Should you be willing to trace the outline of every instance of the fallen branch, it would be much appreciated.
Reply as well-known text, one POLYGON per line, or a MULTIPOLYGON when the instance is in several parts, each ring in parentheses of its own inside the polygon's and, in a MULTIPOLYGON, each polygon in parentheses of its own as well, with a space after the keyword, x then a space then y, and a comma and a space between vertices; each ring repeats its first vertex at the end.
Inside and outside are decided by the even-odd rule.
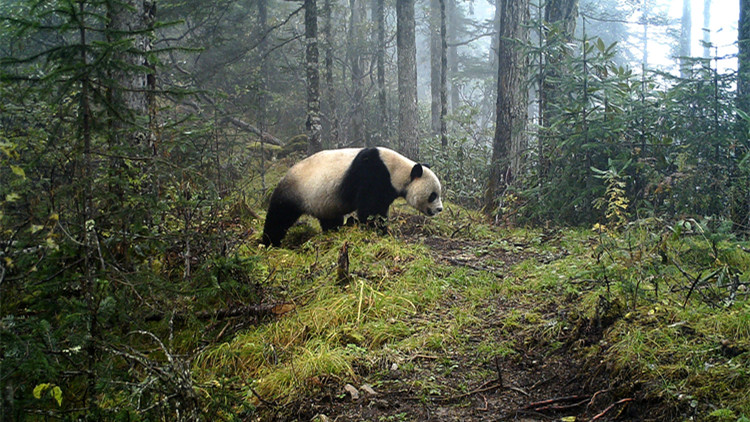
POLYGON ((633 401, 635 400, 632 398, 626 398, 618 401, 612 404, 605 409, 600 413, 596 415, 592 418, 590 422, 593 422, 597 420, 602 417, 617 405, 633 401))
MULTIPOLYGON (((254 126, 235 117, 227 116, 223 120, 241 129, 259 136, 261 136, 261 130, 254 126)), ((282 141, 267 132, 262 132, 262 138, 264 142, 279 146, 283 146, 284 145, 282 141)))
POLYGON ((584 399, 588 400, 591 398, 587 396, 581 396, 575 395, 577 396, 568 396, 550 399, 537 402, 530 403, 523 407, 523 409, 529 409, 538 410, 538 408, 557 403, 563 402, 567 402, 584 399))

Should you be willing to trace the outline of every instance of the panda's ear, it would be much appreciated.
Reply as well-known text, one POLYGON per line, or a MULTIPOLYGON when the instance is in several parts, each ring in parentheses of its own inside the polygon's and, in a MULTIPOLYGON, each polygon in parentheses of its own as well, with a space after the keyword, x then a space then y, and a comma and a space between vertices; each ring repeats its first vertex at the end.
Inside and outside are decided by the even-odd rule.
POLYGON ((422 176, 423 174, 423 169, 421 164, 417 163, 418 164, 415 164, 411 171, 411 180, 413 180, 422 176))

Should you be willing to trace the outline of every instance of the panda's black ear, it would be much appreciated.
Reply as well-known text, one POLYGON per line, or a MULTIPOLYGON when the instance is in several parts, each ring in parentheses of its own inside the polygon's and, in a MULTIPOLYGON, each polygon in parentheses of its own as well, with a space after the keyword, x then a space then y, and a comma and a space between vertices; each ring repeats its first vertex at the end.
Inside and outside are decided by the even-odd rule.
POLYGON ((418 164, 415 164, 411 171, 411 180, 413 180, 422 176, 423 174, 423 169, 421 164, 417 163, 418 164))
POLYGON ((422 163, 421 162, 422 166, 429 168, 431 168, 431 165, 428 163, 422 163))

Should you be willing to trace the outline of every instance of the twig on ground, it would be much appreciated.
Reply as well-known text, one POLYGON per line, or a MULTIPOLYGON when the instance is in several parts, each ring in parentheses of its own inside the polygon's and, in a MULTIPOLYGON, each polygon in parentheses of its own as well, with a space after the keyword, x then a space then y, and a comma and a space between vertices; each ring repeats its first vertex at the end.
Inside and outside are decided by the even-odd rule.
POLYGON ((590 422, 594 422, 602 417, 617 405, 633 401, 635 400, 632 398, 626 398, 618 401, 612 404, 606 408, 600 413, 594 416, 590 421, 590 422))

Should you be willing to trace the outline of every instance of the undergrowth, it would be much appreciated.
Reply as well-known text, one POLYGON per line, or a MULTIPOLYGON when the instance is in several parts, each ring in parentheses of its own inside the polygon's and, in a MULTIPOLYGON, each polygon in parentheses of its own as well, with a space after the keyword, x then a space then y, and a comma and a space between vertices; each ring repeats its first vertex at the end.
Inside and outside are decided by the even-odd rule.
MULTIPOLYGON (((750 303, 747 292, 750 257, 743 244, 708 224, 693 221, 670 224, 655 219, 630 223, 618 231, 505 229, 486 224, 480 215, 448 203, 443 215, 431 220, 415 214, 397 202, 387 237, 363 227, 347 227, 335 232, 321 233, 314 220, 305 220, 293 229, 283 248, 264 249, 249 243, 239 253, 251 257, 255 276, 288 311, 264 321, 206 348, 192 364, 199 385, 206 386, 206 396, 220 390, 237 401, 227 400, 228 414, 243 415, 282 407, 322 394, 340 398, 343 384, 376 380, 394 364, 418 378, 413 358, 446 359, 441 371, 452 371, 456 366, 447 357, 468 352, 489 365, 496 359, 521 361, 526 353, 567 354, 592 372, 587 377, 606 375, 604 389, 619 397, 632 397, 650 405, 654 419, 739 420, 750 415, 748 360, 750 356, 750 303), (489 269, 441 263, 427 244, 437 238, 469 245, 461 253, 489 264, 489 269), (349 249, 349 277, 340 282, 337 267, 342 247, 349 249), (516 258, 499 263, 491 258, 496 255, 516 258), (470 346, 471 336, 480 337, 475 346, 470 346)), ((449 392, 430 377, 411 384, 428 401, 449 392)))

